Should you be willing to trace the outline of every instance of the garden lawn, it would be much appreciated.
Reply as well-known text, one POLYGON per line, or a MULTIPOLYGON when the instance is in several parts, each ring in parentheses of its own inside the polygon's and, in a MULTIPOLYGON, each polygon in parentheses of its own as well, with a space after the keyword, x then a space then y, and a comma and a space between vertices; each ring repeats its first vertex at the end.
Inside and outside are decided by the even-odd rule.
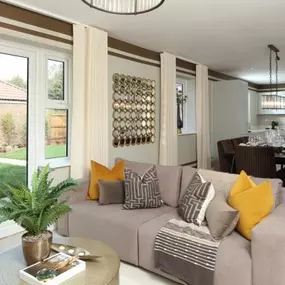
MULTIPOLYGON (((47 145, 45 149, 46 156, 47 160, 48 158, 52 158, 65 157, 66 155, 66 145, 47 145)), ((26 160, 26 148, 22 148, 18 150, 19 151, 4 153, 0 153, 0 158, 4 158, 20 160, 26 160)))
MULTIPOLYGON (((22 166, 13 165, 9 164, 0 163, 0 188, 5 187, 5 184, 9 184, 9 185, 17 187, 19 182, 26 184, 26 167, 22 166)), ((0 191, 0 198, 4 197, 3 196, 0 191)))

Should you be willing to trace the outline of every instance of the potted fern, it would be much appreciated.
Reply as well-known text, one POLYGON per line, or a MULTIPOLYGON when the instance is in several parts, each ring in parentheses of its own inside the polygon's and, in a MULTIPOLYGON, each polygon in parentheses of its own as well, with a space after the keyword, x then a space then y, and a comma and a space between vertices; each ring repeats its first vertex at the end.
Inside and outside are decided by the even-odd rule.
POLYGON ((50 169, 48 165, 40 171, 35 172, 32 179, 32 184, 30 189, 20 182, 17 188, 10 185, 6 185, 1 188, 0 192, 7 198, 0 200, 0 223, 8 220, 12 220, 22 227, 26 232, 22 237, 22 246, 25 259, 28 265, 31 265, 48 257, 50 253, 50 246, 52 242, 52 232, 48 231, 48 227, 53 224, 62 216, 68 213, 72 209, 66 204, 67 200, 59 200, 60 196, 64 193, 71 190, 73 186, 77 185, 76 181, 72 179, 68 179, 54 186, 52 186, 53 179, 49 179, 50 169))

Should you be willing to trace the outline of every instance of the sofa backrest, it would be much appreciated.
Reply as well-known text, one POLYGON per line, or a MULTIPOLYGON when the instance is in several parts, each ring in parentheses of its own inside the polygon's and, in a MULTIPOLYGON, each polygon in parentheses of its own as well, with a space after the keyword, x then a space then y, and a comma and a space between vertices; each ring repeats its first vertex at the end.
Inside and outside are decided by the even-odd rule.
MULTIPOLYGON (((154 165, 156 166, 159 183, 159 187, 162 199, 165 204, 172 207, 177 207, 178 203, 178 200, 180 192, 180 187, 182 171, 182 166, 170 166, 154 165)), ((144 163, 140 163, 126 160, 121 158, 116 158, 115 162, 117 163, 118 161, 123 160, 125 161, 125 166, 136 172, 140 175, 143 175, 147 169, 149 169, 153 164, 144 163)))
MULTIPOLYGON (((233 174, 215 171, 202 169, 199 169, 199 172, 205 180, 211 182, 217 192, 221 192, 227 197, 232 187, 238 176, 237 174, 233 174)), ((275 208, 280 205, 281 197, 281 193, 282 181, 279 179, 271 179, 251 177, 251 178, 256 184, 260 184, 261 183, 269 180, 271 183, 272 190, 274 197, 275 204, 275 208)))

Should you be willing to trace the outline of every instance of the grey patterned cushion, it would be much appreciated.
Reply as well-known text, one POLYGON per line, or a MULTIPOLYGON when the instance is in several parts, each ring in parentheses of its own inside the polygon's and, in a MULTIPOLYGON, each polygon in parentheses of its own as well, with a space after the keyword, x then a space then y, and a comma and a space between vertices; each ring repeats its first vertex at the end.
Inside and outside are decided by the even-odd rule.
POLYGON ((152 166, 141 176, 135 172, 130 169, 125 168, 125 178, 124 182, 125 188, 125 203, 123 206, 124 209, 130 209, 153 208, 157 208, 161 206, 162 202, 158 184, 157 172, 155 166, 152 166))
POLYGON ((187 222, 197 224, 195 225, 201 226, 205 218, 206 211, 208 206, 215 195, 215 191, 212 183, 205 181, 198 172, 193 176, 193 177, 185 191, 183 196, 179 203, 178 208, 178 212, 183 219, 187 222))

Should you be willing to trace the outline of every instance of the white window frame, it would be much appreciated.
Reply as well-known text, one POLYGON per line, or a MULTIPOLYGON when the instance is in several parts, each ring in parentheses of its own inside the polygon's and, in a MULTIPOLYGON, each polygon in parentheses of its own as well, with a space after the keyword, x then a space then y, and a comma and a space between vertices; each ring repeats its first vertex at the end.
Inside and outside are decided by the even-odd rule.
MULTIPOLYGON (((4 36, 0 38, 0 53, 2 53, 29 58, 28 75, 28 131, 27 135, 28 145, 28 165, 27 169, 28 173, 28 185, 31 185, 32 175, 39 167, 50 163, 50 167, 63 167, 69 165, 69 157, 61 158, 56 158, 48 160, 45 159, 45 108, 54 108, 68 109, 68 136, 67 140, 68 146, 68 154, 70 154, 71 120, 72 72, 72 58, 71 49, 65 49, 53 46, 47 49, 46 46, 28 41, 24 38, 20 32, 17 37, 4 36), (47 70, 45 66, 46 57, 63 60, 66 62, 65 67, 65 85, 64 92, 66 93, 63 101, 57 102, 57 106, 53 106, 52 102, 46 101, 47 87, 47 70)), ((23 231, 24 230, 13 221, 8 221, 0 225, 0 238, 23 231)))
POLYGON ((29 117, 28 128, 28 184, 32 183, 31 182, 32 175, 37 168, 48 164, 52 167, 61 167, 69 165, 70 151, 71 124, 72 100, 72 56, 71 51, 57 51, 36 45, 29 44, 19 41, 15 41, 8 39, 0 39, 0 52, 29 58, 29 65, 28 84, 29 88, 28 93, 29 98, 28 113, 29 117), (57 158, 45 159, 45 113, 46 109, 64 109, 68 110, 67 141, 67 156, 62 158, 57 158), (54 100, 48 99, 48 85, 47 62, 48 59, 60 61, 64 62, 64 73, 65 77, 64 82, 64 100, 54 100))
POLYGON ((37 93, 35 81, 37 83, 36 64, 37 55, 35 51, 31 49, 27 46, 6 41, 1 39, 0 42, 0 53, 3 53, 11 55, 24 57, 28 58, 28 76, 27 80, 28 86, 28 102, 27 100, 28 107, 27 111, 28 111, 27 123, 28 127, 27 139, 28 141, 28 160, 27 164, 28 178, 28 184, 30 184, 32 177, 32 173, 36 170, 37 164, 36 152, 35 151, 37 144, 37 137, 31 134, 36 133, 36 125, 31 123, 36 117, 36 111, 37 107, 38 99, 36 95, 37 93))
POLYGON ((44 165, 48 164, 52 167, 62 166, 69 165, 70 161, 70 149, 71 141, 70 143, 71 121, 71 100, 72 88, 71 84, 72 76, 72 57, 68 53, 52 52, 46 49, 44 56, 43 68, 45 69, 44 90, 45 98, 43 106, 42 106, 44 114, 45 114, 47 109, 52 109, 67 110, 67 137, 66 141, 67 145, 67 156, 65 157, 45 159, 45 115, 43 118, 41 125, 43 126, 41 136, 44 141, 40 144, 43 148, 38 155, 42 156, 40 165, 44 165), (52 60, 62 62, 64 63, 64 100, 53 100, 48 98, 48 60, 52 60))

